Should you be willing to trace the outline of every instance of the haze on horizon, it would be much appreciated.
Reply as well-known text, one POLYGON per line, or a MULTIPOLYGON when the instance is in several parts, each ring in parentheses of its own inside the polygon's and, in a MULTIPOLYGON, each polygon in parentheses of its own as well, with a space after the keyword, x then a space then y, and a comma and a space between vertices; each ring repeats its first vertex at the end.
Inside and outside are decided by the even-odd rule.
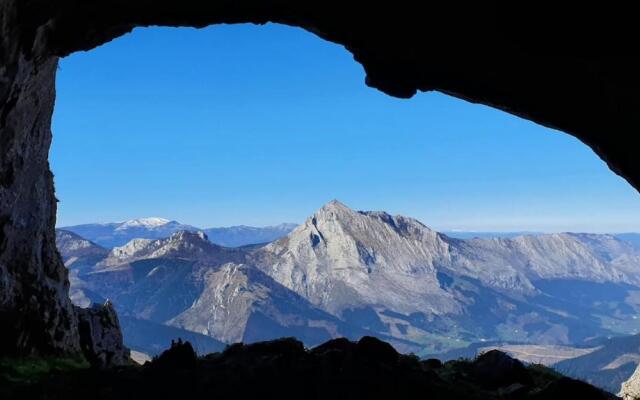
POLYGON ((412 217, 437 230, 488 231, 530 231, 621 232, 640 231, 640 198, 637 192, 577 139, 496 110, 435 93, 422 93, 409 100, 394 99, 364 85, 364 72, 346 50, 299 29, 271 24, 264 26, 245 25, 215 26, 203 29, 143 28, 88 53, 76 53, 62 60, 57 80, 57 100, 53 124, 54 140, 50 156, 59 200, 58 226, 157 216, 200 227, 240 225, 264 226, 301 221, 334 197, 357 210, 380 210, 412 217))

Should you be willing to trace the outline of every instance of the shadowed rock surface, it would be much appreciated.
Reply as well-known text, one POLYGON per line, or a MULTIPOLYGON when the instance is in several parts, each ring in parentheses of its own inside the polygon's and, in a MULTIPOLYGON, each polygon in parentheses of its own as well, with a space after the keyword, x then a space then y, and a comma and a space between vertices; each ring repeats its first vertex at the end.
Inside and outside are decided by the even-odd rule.
POLYGON ((493 389, 514 384, 518 384, 528 386, 533 383, 531 377, 522 363, 502 352, 495 350, 491 350, 481 355, 473 362, 472 375, 477 381, 480 386, 489 389, 493 389))
POLYGON ((56 57, 33 58, 26 55, 33 43, 25 46, 23 40, 26 26, 22 25, 18 4, 25 3, 14 1, 1 1, 0 6, 0 327, 0 355, 78 353, 80 348, 76 313, 68 296, 69 284, 66 270, 55 248, 55 234, 54 230, 56 210, 52 176, 48 163, 48 151, 51 141, 50 127, 55 95, 54 85, 57 62, 56 57))
POLYGON ((310 350, 305 349, 302 343, 294 339, 282 339, 248 345, 236 344, 228 347, 225 351, 198 358, 189 343, 176 342, 159 357, 141 367, 130 367, 106 370, 84 370, 54 375, 37 384, 17 386, 13 393, 25 399, 157 399, 162 398, 199 399, 211 398, 224 399, 417 399, 568 399, 597 400, 605 399, 611 396, 587 384, 562 377, 547 369, 527 367, 500 352, 474 361, 454 361, 443 364, 420 361, 417 357, 398 354, 389 344, 371 337, 365 337, 357 342, 341 339, 334 339, 310 350), (499 380, 483 381, 484 375, 496 377, 500 373, 499 380))
POLYGON ((93 365, 99 367, 105 367, 125 365, 130 362, 129 355, 129 350, 124 345, 120 325, 113 305, 107 301, 103 306, 95 305, 92 307, 78 310, 79 322, 80 343, 83 353, 88 361, 93 365))

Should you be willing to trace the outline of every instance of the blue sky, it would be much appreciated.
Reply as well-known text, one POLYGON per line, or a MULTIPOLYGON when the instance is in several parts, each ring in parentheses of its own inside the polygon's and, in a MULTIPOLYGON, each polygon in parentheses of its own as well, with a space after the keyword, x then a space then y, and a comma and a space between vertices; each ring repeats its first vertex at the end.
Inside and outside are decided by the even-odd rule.
POLYGON ((124 220, 137 217, 160 216, 199 226, 264 225, 301 221, 324 203, 336 197, 353 208, 382 210, 415 217, 436 229, 622 232, 640 230, 640 195, 623 180, 612 173, 592 151, 572 137, 501 112, 436 93, 422 93, 409 100, 394 99, 364 85, 364 71, 346 50, 296 28, 280 26, 227 25, 198 29, 142 28, 90 52, 74 54, 62 60, 58 72, 51 161, 59 200, 58 225, 124 220))

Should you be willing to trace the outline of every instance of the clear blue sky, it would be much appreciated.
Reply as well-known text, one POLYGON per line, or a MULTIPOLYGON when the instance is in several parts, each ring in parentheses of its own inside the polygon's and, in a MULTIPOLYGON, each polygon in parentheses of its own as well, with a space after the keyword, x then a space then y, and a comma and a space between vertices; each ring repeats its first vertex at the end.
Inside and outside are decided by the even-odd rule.
POLYGON ((298 29, 281 26, 234 25, 197 29, 143 28, 87 53, 77 53, 60 61, 51 160, 59 200, 58 225, 124 220, 135 217, 160 216, 204 227, 240 224, 257 225, 300 222, 324 203, 336 197, 355 209, 377 209, 415 217, 436 229, 566 231, 640 231, 640 195, 576 139, 495 110, 434 93, 422 93, 410 100, 394 99, 364 85, 364 71, 346 50, 298 29))

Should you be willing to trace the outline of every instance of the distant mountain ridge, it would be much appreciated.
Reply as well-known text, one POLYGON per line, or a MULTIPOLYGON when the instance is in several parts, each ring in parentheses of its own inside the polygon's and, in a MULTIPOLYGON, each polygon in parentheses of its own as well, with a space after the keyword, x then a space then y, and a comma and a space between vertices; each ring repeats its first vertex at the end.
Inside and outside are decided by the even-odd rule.
MULTIPOLYGON (((482 239, 499 238, 514 238, 520 236, 531 236, 542 235, 545 233, 532 231, 471 231, 457 230, 453 231, 449 230, 442 230, 441 233, 453 238, 462 239, 471 239, 478 238, 482 239)), ((627 232, 629 233, 610 233, 608 234, 618 239, 632 244, 640 248, 640 233, 627 232)))
POLYGON ((262 227, 240 226, 236 226, 204 229, 204 231, 212 242, 227 247, 237 247, 254 244, 268 243, 285 236, 298 226, 298 224, 288 223, 283 223, 278 225, 262 227))
MULTIPOLYGON (((180 230, 197 231, 204 231, 213 243, 228 247, 238 247, 252 245, 266 244, 285 236, 299 225, 294 223, 283 223, 271 226, 257 227, 242 225, 225 227, 201 228, 158 217, 139 218, 121 222, 101 223, 93 223, 61 227, 57 229, 74 233, 103 247, 110 248, 124 245, 134 238, 149 239, 157 239, 167 237, 180 230)), ((544 235, 544 233, 532 231, 484 231, 444 230, 439 232, 448 237, 465 240, 470 239, 513 238, 521 236, 533 236, 544 235)), ((640 233, 611 233, 610 235, 640 247, 640 233)))
POLYGON ((94 223, 63 227, 58 229, 77 234, 86 239, 106 248, 111 248, 125 245, 133 239, 160 239, 168 237, 179 231, 204 231, 213 243, 228 247, 236 247, 266 243, 270 242, 286 235, 298 225, 290 223, 285 223, 273 226, 260 227, 240 226, 209 228, 205 229, 163 218, 155 217, 139 218, 121 222, 105 223, 94 223))
POLYGON ((178 231, 198 231, 198 228, 162 218, 153 217, 135 219, 122 222, 86 224, 64 227, 59 228, 62 230, 73 232, 105 248, 111 248, 124 245, 133 239, 160 239, 165 238, 178 231))

